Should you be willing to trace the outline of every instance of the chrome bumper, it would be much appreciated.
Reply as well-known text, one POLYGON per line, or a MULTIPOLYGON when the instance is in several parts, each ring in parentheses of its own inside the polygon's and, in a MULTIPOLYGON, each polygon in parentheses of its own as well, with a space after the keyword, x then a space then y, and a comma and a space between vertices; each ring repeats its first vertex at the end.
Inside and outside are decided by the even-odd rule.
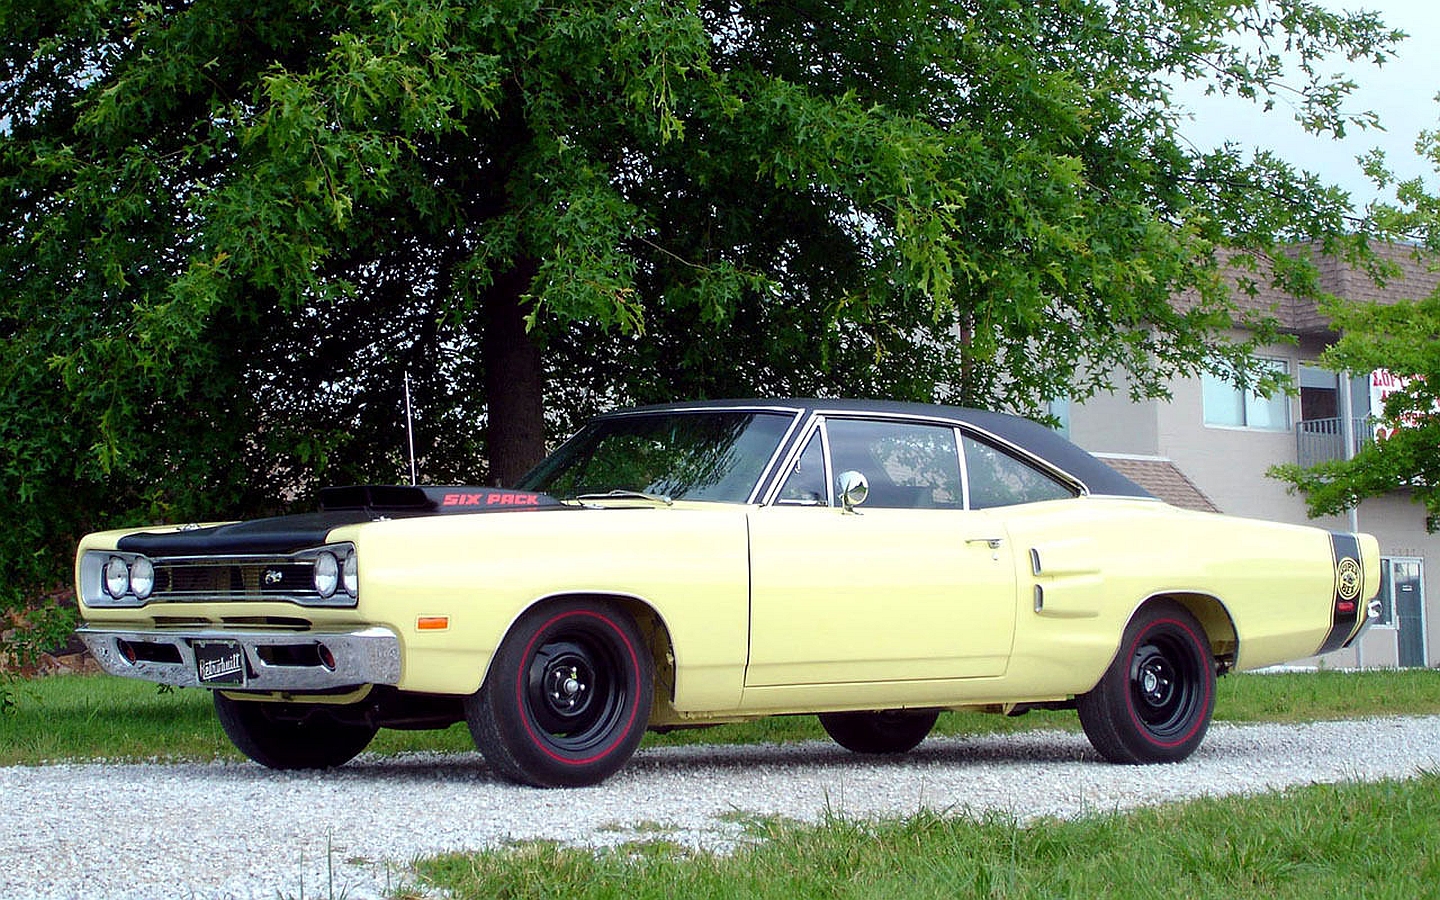
POLYGON ((106 673, 119 676, 137 678, 180 687, 295 692, 319 691, 371 684, 398 684, 401 671, 399 638, 381 626, 349 631, 282 631, 218 629, 121 629, 86 625, 76 631, 106 673), (201 681, 194 648, 196 642, 231 642, 243 652, 246 670, 243 685, 201 681))

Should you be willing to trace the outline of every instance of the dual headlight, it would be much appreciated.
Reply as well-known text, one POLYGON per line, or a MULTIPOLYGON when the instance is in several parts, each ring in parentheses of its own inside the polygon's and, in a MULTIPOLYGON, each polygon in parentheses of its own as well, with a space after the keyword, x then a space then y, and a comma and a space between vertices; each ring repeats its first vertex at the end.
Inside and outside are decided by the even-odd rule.
POLYGON ((341 590, 352 599, 358 597, 358 566, 356 554, 352 548, 339 553, 327 550, 321 552, 316 556, 313 574, 313 583, 316 591, 323 600, 332 597, 341 590))
POLYGON ((147 557, 139 556, 129 560, 119 556, 110 556, 103 567, 102 581, 105 594, 117 600, 132 596, 141 601, 147 599, 153 591, 155 583, 155 571, 153 563, 147 557))

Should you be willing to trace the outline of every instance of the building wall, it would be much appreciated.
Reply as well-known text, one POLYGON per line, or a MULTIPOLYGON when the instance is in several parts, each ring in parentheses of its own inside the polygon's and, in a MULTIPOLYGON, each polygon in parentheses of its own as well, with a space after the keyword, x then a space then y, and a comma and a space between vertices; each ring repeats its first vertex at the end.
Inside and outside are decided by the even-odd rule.
POLYGON ((1158 401, 1132 402, 1122 389, 1116 393, 1100 395, 1072 408, 1069 438, 1083 448, 1108 452, 1150 456, 1159 455, 1159 411, 1162 404, 1158 401))

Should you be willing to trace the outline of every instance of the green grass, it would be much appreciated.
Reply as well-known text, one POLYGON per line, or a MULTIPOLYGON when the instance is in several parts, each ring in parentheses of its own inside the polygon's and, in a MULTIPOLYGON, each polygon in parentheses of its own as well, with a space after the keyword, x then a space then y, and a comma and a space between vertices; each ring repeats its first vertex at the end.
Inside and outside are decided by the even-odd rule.
MULTIPOLYGON (((154 684, 105 676, 60 676, 14 683, 15 708, 0 715, 0 765, 33 764, 58 760, 239 759, 215 720, 208 692, 197 690, 160 691, 154 684)), ((1216 720, 1237 722, 1273 721, 1292 722, 1377 715, 1440 714, 1440 670, 1392 670, 1357 673, 1321 672, 1229 676, 1219 681, 1216 720)), ((647 736, 646 746, 698 743, 778 743, 825 738, 813 716, 795 716, 647 736)), ((1079 729, 1074 712, 1036 711, 1016 718, 964 712, 942 714, 936 734, 966 735, 1040 729, 1079 729)), ((457 752, 474 749, 467 730, 461 724, 443 731, 415 732, 381 731, 369 751, 389 755, 405 751, 457 752)))
POLYGON ((441 856, 416 863, 422 884, 456 898, 730 898, 1066 898, 1073 897, 1313 900, 1318 897, 1433 898, 1440 894, 1440 816, 1440 775, 1430 774, 1411 781, 1312 786, 1277 795, 1210 799, 1071 821, 1044 821, 1023 825, 997 815, 982 820, 923 813, 904 819, 869 822, 832 819, 814 827, 775 820, 751 823, 757 841, 727 855, 690 852, 662 841, 638 842, 614 850, 594 852, 538 842, 471 854, 441 856))
MULTIPOLYGON (((14 683, 15 707, 0 717, 0 765, 29 765, 66 760, 190 760, 241 759, 216 721, 209 691, 194 689, 165 690, 152 683, 101 675, 51 677, 14 683)), ((423 732, 381 731, 370 748, 373 753, 392 754, 410 750, 457 752, 475 749, 468 733, 462 725, 443 731, 423 732)))

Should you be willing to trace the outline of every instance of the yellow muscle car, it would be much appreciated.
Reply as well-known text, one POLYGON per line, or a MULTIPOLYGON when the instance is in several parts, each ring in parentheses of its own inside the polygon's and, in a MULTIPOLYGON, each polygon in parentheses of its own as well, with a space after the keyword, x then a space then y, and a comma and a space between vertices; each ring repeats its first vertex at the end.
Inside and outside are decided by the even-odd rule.
POLYGON ((1373 537, 1176 510, 1047 429, 1016 417, 957 408, 879 402, 798 400, 695 403, 620 411, 596 418, 513 488, 368 486, 324 490, 318 512, 264 520, 96 533, 82 540, 75 566, 85 642, 109 673, 212 690, 220 724, 245 755, 275 769, 339 766, 363 750, 379 728, 441 728, 464 719, 487 762, 504 778, 541 786, 593 785, 621 768, 646 732, 780 714, 815 713, 834 740, 857 753, 903 753, 924 740, 942 709, 1074 708, 1099 754, 1120 764, 1183 760, 1202 742, 1212 713, 1216 675, 1319 654, 1351 643, 1366 624, 1380 574, 1373 537))

